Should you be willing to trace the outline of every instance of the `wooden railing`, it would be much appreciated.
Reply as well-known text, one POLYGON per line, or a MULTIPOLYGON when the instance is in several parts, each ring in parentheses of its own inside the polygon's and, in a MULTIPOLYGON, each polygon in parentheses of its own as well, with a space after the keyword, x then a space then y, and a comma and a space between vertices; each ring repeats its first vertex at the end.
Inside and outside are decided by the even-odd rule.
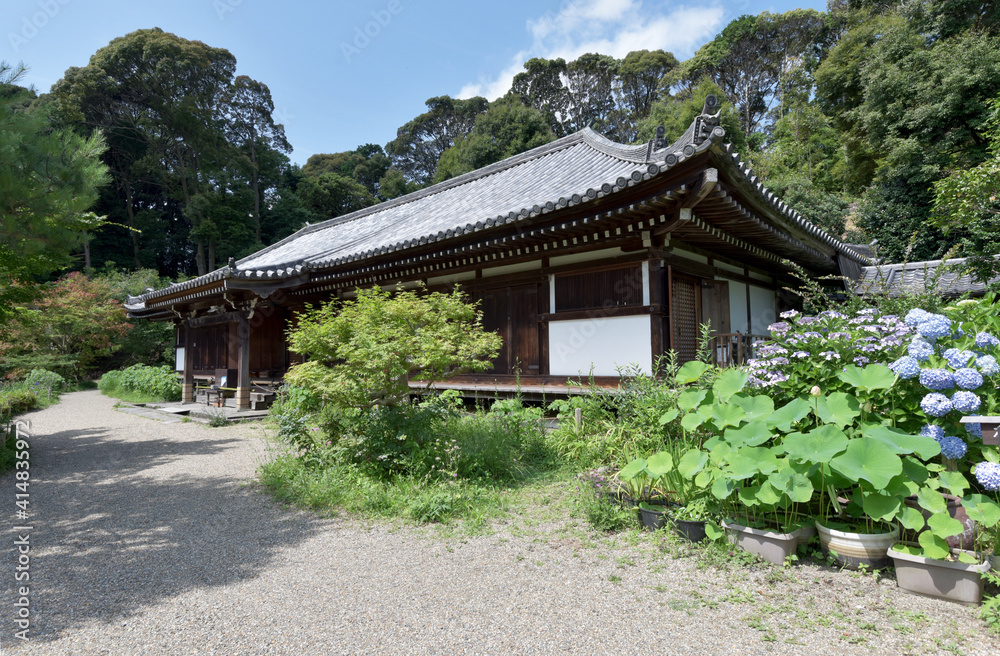
POLYGON ((711 336, 709 343, 712 349, 713 363, 718 366, 731 366, 745 364, 748 359, 754 358, 757 345, 769 340, 771 336, 738 333, 717 333, 711 336))

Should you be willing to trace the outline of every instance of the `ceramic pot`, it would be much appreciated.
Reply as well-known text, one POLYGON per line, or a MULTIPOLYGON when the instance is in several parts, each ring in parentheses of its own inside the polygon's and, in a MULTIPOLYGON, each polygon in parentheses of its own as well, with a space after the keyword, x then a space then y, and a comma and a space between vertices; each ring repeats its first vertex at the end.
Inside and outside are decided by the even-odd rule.
POLYGON ((888 553, 889 548, 898 541, 898 528, 886 533, 870 534, 846 532, 828 528, 816 521, 816 528, 819 534, 820 544, 824 554, 833 556, 835 561, 845 568, 856 569, 863 566, 869 569, 881 569, 893 565, 888 553))

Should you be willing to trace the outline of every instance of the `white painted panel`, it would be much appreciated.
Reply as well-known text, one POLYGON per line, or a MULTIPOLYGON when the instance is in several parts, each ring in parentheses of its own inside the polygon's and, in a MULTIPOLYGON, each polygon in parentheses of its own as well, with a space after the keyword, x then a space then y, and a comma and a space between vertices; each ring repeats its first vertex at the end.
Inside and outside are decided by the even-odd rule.
POLYGON ((612 248, 559 256, 554 256, 549 259, 549 266, 553 267, 584 262, 617 257, 623 254, 621 248, 612 248))
POLYGON ((482 269, 482 276, 485 278, 527 271, 536 270, 541 269, 541 260, 537 260, 527 262, 496 267, 486 268, 482 269))
POLYGON ((650 305, 651 292, 650 291, 650 279, 649 262, 645 260, 642 264, 642 272, 643 298, 642 303, 647 306, 650 305))
POLYGON ((175 371, 183 371, 184 367, 185 351, 185 347, 177 347, 175 357, 175 371))
POLYGON ((593 366, 593 374, 597 376, 617 376, 618 368, 637 363, 643 372, 650 373, 652 360, 650 317, 645 315, 616 317, 561 321, 549 321, 549 374, 556 376, 568 376, 589 375, 593 366))
POLYGON ((548 277, 549 285, 549 304, 550 312, 555 312, 556 304, 556 294, 555 275, 551 273, 548 277))
POLYGON ((475 275, 475 271, 471 271, 442 276, 428 278, 427 284, 430 286, 442 284, 450 285, 460 281, 474 279, 475 275))
POLYGON ((732 332, 739 332, 745 334, 748 332, 747 318, 747 305, 746 286, 743 282, 729 281, 728 285, 729 289, 730 303, 730 323, 732 332))
POLYGON ((751 285, 750 289, 752 333, 760 335, 768 335, 767 327, 776 321, 775 303, 776 299, 774 290, 759 287, 751 285))
POLYGON ((705 256, 677 248, 673 248, 670 254, 703 264, 707 264, 709 259, 705 256))

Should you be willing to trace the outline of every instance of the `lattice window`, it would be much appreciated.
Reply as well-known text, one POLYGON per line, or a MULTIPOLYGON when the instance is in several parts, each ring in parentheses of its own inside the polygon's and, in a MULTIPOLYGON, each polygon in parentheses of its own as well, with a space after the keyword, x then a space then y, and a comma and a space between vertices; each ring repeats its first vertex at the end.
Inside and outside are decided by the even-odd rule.
POLYGON ((696 359, 698 344, 699 317, 700 313, 699 303, 700 287, 696 279, 683 276, 674 275, 672 291, 672 313, 673 349, 677 352, 680 363, 696 359))
POLYGON ((557 276, 555 280, 556 312, 627 306, 642 305, 643 292, 642 265, 631 265, 626 267, 575 274, 557 276))

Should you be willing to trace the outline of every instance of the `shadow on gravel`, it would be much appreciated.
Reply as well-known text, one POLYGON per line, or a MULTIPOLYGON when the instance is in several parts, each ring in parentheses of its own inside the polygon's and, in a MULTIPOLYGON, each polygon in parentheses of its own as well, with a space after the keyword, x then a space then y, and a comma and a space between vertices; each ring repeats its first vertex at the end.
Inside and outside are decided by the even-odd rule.
MULTIPOLYGON (((195 440, 148 439, 129 441, 109 437, 108 430, 88 429, 45 435, 44 443, 33 449, 32 518, 30 579, 33 641, 51 641, 90 620, 124 623, 144 608, 193 589, 234 584, 256 577, 278 551, 313 536, 325 522, 285 512, 248 484, 221 474, 214 478, 203 463, 241 440, 224 436, 195 440), (199 467, 200 475, 166 474, 150 470, 182 458, 199 467)), ((14 599, 13 576, 16 552, 10 547, 3 549, 5 599, 14 599)), ((11 613, 2 619, 5 637, 13 635, 11 613)), ((1 479, 13 498, 15 480, 7 475, 1 479)), ((174 463, 173 472, 184 471, 174 463)))

